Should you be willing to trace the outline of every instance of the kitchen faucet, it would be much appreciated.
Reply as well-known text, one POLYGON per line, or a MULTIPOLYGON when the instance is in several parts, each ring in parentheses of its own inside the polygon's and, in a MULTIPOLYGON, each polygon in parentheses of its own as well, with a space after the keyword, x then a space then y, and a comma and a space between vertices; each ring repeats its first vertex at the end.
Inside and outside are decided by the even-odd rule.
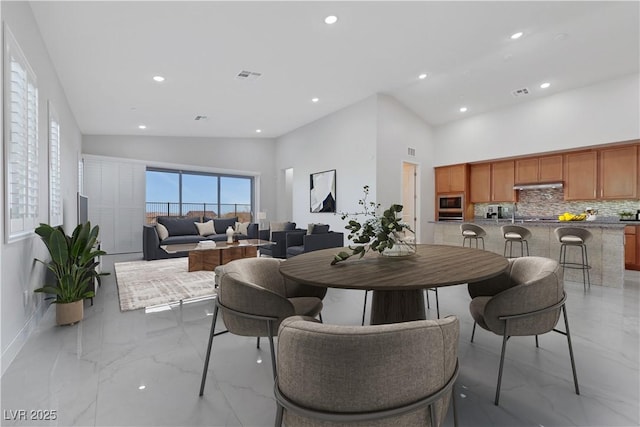
POLYGON ((514 202, 512 208, 512 212, 511 223, 514 224, 515 222, 515 216, 517 208, 517 204, 518 203, 514 202))

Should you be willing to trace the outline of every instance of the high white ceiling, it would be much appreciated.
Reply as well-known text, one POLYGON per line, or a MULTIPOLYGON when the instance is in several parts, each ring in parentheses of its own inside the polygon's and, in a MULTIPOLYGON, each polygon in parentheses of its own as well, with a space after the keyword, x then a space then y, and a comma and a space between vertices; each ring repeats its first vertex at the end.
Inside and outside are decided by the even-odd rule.
POLYGON ((87 134, 241 137, 276 137, 376 93, 390 94, 431 124, 438 125, 495 109, 638 72, 640 61, 640 3, 603 1, 459 2, 362 2, 269 2, 219 2, 215 1, 183 2, 147 1, 140 2, 46 1, 31 3, 32 10, 81 131, 87 134), (242 69, 263 74, 256 81, 241 81, 235 77, 242 69), (515 98, 511 91, 527 87, 531 94, 515 98), (333 25, 324 24, 324 17, 337 14, 339 21, 333 25), (151 79, 157 74, 167 78, 160 85, 151 79), (525 35, 516 41, 509 37, 518 30, 525 35), (546 80, 552 86, 544 91, 538 85, 546 80), (423 81, 416 78, 422 71, 429 74, 423 81), (458 111, 463 104, 469 108, 464 115, 458 111), (208 116, 208 120, 193 120, 198 115, 208 116), (147 130, 138 129, 139 124, 146 124, 147 130))

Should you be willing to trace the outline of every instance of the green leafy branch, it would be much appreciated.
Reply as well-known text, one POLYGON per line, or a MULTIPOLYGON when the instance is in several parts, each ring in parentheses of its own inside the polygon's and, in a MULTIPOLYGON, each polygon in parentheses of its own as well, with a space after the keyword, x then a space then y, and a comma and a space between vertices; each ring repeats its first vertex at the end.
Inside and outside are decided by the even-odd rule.
POLYGON ((401 218, 397 215, 402 212, 403 206, 398 204, 393 204, 383 212, 382 216, 376 216, 376 210, 380 207, 379 203, 367 201, 369 194, 369 185, 363 186, 364 197, 357 202, 362 206, 365 211, 356 213, 341 213, 342 219, 364 215, 370 217, 361 223, 355 219, 351 218, 345 227, 349 232, 348 237, 356 245, 349 245, 350 252, 342 251, 335 255, 330 265, 334 265, 356 255, 362 258, 368 250, 373 250, 381 253, 386 249, 391 249, 396 243, 397 234, 406 230, 412 231, 408 224, 401 222, 401 218))

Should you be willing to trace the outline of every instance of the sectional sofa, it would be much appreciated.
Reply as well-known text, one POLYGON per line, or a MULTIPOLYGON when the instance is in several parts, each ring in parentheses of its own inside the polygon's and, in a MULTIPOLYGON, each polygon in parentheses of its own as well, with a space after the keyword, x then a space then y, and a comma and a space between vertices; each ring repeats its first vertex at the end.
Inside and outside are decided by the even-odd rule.
POLYGON ((170 254, 161 249, 161 245, 192 243, 208 240, 213 241, 223 241, 227 240, 226 231, 230 225, 236 232, 237 239, 258 239, 258 224, 250 223, 238 223, 238 218, 203 218, 202 222, 199 218, 158 217, 157 224, 143 226, 143 259, 148 260, 174 258, 187 256, 189 252, 178 252, 170 254))

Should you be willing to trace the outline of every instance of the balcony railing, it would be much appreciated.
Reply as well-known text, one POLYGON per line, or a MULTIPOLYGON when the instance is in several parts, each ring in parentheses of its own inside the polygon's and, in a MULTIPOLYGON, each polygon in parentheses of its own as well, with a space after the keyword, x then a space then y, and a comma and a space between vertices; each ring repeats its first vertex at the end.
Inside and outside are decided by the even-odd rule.
POLYGON ((228 204, 206 203, 190 203, 164 202, 146 202, 146 223, 151 224, 156 222, 157 217, 162 216, 185 217, 192 217, 201 219, 206 218, 227 218, 238 217, 239 222, 252 222, 251 204, 228 204))

